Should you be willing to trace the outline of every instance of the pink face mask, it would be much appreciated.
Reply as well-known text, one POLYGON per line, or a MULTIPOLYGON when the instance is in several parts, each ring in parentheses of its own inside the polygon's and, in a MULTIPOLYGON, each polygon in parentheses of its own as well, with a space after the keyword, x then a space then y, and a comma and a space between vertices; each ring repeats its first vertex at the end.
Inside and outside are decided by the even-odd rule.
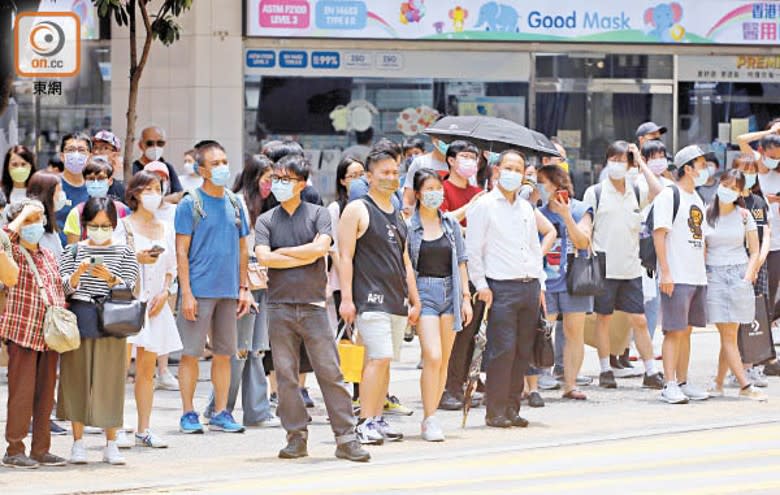
POLYGON ((260 186, 260 191, 262 199, 265 199, 269 196, 271 192, 272 184, 271 182, 261 181, 260 186))
POLYGON ((476 160, 470 159, 459 159, 457 162, 457 171, 463 178, 468 179, 472 177, 477 173, 478 169, 478 165, 476 160))

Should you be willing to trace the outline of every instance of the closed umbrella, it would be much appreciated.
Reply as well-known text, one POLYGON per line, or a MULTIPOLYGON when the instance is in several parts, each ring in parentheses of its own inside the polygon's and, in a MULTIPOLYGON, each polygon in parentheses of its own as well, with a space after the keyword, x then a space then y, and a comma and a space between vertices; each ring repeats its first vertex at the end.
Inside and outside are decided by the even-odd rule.
MULTIPOLYGON (((483 357, 487 341, 486 333, 488 317, 490 307, 486 306, 484 311, 483 318, 478 331, 474 337, 474 349, 468 374, 463 403, 463 409, 462 428, 465 428, 472 400, 473 394, 477 387, 482 366, 483 357)), ((476 294, 474 298, 476 301, 476 294)))
POLYGON ((495 117, 475 116, 446 116, 424 130, 425 134, 450 142, 457 139, 471 140, 479 149, 497 152, 517 148, 551 156, 560 156, 555 146, 544 134, 528 128, 510 120, 495 117))

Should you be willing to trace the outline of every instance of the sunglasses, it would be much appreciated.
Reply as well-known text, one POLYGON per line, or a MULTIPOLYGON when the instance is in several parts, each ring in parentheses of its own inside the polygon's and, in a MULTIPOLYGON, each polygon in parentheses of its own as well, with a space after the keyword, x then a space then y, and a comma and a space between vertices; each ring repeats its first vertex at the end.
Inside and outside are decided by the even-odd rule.
POLYGON ((166 141, 162 140, 155 141, 149 140, 145 141, 145 143, 146 147, 150 147, 155 146, 159 147, 163 147, 166 145, 166 141))

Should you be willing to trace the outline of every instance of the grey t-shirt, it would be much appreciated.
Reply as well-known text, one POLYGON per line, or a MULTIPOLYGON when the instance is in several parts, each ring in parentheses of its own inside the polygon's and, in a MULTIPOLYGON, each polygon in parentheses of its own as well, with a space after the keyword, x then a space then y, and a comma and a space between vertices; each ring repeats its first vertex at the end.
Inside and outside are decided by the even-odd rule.
MULTIPOLYGON (((332 237, 330 216, 326 208, 303 201, 291 216, 280 206, 266 212, 257 219, 255 227, 255 236, 256 246, 269 246, 272 251, 284 247, 295 247, 312 242, 318 234, 332 237)), ((326 291, 327 279, 325 258, 319 258, 315 263, 299 267, 286 269, 268 269, 268 303, 293 303, 297 304, 322 303, 326 300, 326 291)))
POLYGON ((721 215, 714 228, 710 226, 709 222, 705 222, 704 231, 706 246, 706 266, 719 266, 740 265, 748 263, 748 257, 745 247, 745 237, 747 232, 756 231, 757 227, 752 215, 737 208, 727 215, 721 215))

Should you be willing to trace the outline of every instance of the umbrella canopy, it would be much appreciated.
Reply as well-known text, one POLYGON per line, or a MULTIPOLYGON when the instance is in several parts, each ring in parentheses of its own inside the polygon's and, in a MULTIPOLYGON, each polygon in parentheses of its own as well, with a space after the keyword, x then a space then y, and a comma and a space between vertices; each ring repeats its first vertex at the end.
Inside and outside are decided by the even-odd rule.
POLYGON ((494 117, 476 116, 446 116, 424 130, 424 133, 447 142, 459 139, 469 140, 481 149, 490 151, 499 152, 509 149, 519 148, 550 156, 560 156, 555 146, 545 135, 509 120, 494 117))

